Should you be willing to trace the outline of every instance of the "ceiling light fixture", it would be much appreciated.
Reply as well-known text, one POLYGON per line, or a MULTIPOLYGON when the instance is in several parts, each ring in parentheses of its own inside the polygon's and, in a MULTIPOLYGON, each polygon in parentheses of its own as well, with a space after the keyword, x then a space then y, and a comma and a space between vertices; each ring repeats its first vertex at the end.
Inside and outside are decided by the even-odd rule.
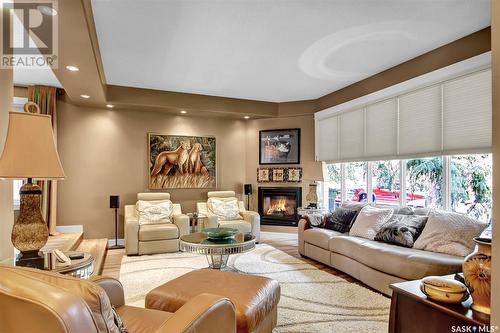
POLYGON ((37 7, 38 11, 39 11, 43 14, 49 16, 55 16, 58 14, 57 10, 55 10, 52 6, 44 5, 38 5, 37 7))
POLYGON ((106 104, 106 107, 109 108, 114 108, 114 105, 110 104, 106 104))
POLYGON ((79 96, 82 98, 87 99, 91 98, 89 97, 91 96, 84 94, 83 94, 79 96))
POLYGON ((66 69, 73 72, 79 71, 79 68, 77 66, 69 65, 65 67, 67 68, 66 69))
POLYGON ((244 116, 244 119, 250 119, 250 116, 246 115, 248 116, 244 116))
POLYGON ((183 110, 181 110, 180 113, 183 114, 187 114, 187 111, 183 110))

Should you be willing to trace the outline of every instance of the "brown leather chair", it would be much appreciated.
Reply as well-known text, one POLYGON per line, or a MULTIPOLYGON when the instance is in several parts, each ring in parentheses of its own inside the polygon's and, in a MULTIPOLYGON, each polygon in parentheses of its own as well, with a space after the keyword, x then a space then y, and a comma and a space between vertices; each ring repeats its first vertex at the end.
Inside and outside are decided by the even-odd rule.
POLYGON ((202 294, 192 299, 174 313, 135 307, 124 305, 124 297, 122 285, 118 280, 104 277, 95 277, 90 280, 83 280, 64 275, 34 269, 14 267, 0 265, 0 332, 16 333, 20 332, 75 333, 120 332, 113 314, 113 305, 129 333, 164 332, 174 333, 179 332, 209 332, 236 333, 235 309, 232 303, 226 298, 210 294, 202 294))

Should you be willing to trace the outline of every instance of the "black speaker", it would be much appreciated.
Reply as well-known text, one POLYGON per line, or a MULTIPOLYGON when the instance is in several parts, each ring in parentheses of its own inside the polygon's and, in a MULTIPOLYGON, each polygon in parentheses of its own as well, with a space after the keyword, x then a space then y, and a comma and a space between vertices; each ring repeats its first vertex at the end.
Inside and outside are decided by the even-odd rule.
POLYGON ((244 193, 245 195, 249 195, 252 194, 252 184, 244 184, 244 193))
POLYGON ((110 205, 109 203, 110 208, 118 208, 120 207, 120 203, 119 196, 117 195, 111 195, 110 198, 110 205))

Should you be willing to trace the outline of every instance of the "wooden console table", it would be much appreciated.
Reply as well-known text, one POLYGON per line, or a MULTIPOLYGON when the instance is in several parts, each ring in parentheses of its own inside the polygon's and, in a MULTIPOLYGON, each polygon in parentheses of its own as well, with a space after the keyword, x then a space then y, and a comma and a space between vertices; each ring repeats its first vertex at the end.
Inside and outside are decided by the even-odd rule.
MULTIPOLYGON (((391 303, 389 326, 389 332, 392 333, 400 332, 409 333, 453 332, 452 327, 461 326, 489 326, 490 320, 489 316, 472 310, 470 307, 472 303, 471 297, 467 300, 458 304, 449 304, 441 303, 428 299, 420 290, 420 280, 411 281, 393 284, 390 287, 393 291, 391 303)), ((453 280, 453 274, 445 277, 453 280)), ((483 332, 490 332, 486 330, 483 332)))

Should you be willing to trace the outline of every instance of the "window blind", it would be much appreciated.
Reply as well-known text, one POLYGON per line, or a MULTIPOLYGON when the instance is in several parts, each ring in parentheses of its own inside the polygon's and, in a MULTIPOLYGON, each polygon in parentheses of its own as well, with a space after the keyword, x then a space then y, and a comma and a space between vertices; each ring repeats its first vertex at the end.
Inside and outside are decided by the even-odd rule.
POLYGON ((491 144, 491 107, 492 103, 491 78, 491 71, 484 71, 479 73, 445 83, 443 87, 443 98, 444 104, 443 117, 444 121, 443 136, 443 140, 444 150, 450 151, 461 150, 465 153, 469 150, 484 150, 490 148, 491 144))
POLYGON ((441 86, 434 86, 414 92, 399 97, 399 155, 423 154, 429 152, 436 152, 441 150, 441 131, 442 127, 441 116, 441 86))
POLYGON ((425 156, 487 152, 491 151, 491 69, 486 69, 444 81, 425 87, 404 93, 382 101, 378 101, 352 110, 340 111, 330 116, 316 120, 316 156, 318 160, 330 162, 411 158, 425 156))
POLYGON ((362 156, 364 152, 364 138, 365 134, 364 127, 364 109, 359 109, 341 115, 340 120, 340 155, 341 159, 357 158, 358 156, 362 156))
POLYGON ((395 98, 368 106, 366 108, 366 144, 365 155, 368 157, 394 156, 397 152, 397 123, 398 119, 397 114, 397 104, 395 98))

